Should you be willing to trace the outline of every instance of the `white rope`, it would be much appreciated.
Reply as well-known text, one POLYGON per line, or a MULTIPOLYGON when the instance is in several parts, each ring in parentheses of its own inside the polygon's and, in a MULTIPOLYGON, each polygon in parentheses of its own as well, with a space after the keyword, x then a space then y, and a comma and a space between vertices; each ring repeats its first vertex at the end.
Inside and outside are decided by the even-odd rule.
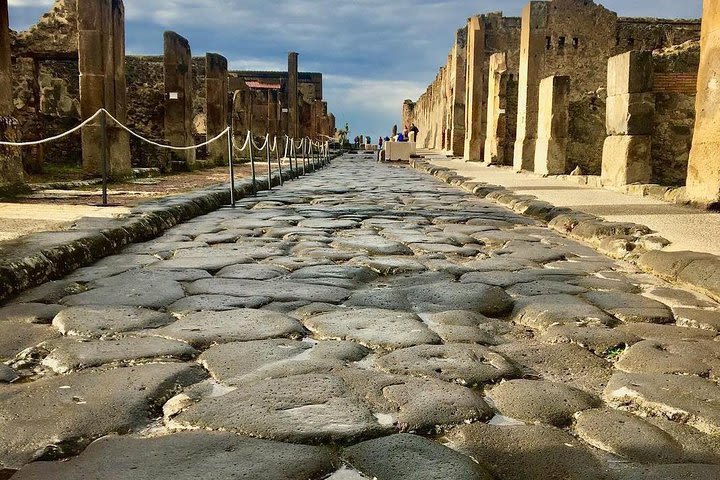
POLYGON ((286 134, 285 139, 285 148, 283 158, 287 158, 288 149, 289 145, 289 138, 286 134))
POLYGON ((120 127, 132 135, 139 139, 157 147, 162 148, 179 151, 183 151, 194 150, 210 144, 220 139, 224 136, 226 136, 230 128, 228 127, 215 137, 203 143, 196 145, 183 147, 179 147, 161 144, 148 139, 136 133, 122 123, 104 109, 100 109, 112 120, 120 127))
POLYGON ((267 146, 269 141, 269 135, 268 133, 265 137, 265 141, 262 147, 258 147, 256 143, 254 142, 254 138, 252 141, 254 146, 256 150, 260 151, 264 150, 267 146))
POLYGON ((237 150, 241 152, 245 150, 249 145, 249 143, 251 138, 251 134, 248 130, 244 144, 241 148, 238 148, 235 142, 235 140, 233 137, 233 147, 237 150))
POLYGON ((0 142, 0 145, 5 146, 21 147, 38 145, 61 139, 76 132, 84 127, 93 121, 98 117, 102 110, 98 110, 95 114, 77 126, 70 130, 61 134, 41 140, 25 142, 0 142))

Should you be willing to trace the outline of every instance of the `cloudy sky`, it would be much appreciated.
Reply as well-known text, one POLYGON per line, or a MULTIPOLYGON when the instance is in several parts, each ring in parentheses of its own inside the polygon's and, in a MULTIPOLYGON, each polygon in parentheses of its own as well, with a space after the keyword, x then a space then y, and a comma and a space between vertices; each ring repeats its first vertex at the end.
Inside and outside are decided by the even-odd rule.
MULTIPOLYGON (((283 70, 287 68, 287 51, 300 51, 300 69, 306 71, 318 71, 324 74, 325 96, 340 125, 349 122, 353 134, 364 133, 376 137, 386 132, 392 124, 400 121, 402 103, 405 98, 416 99, 434 78, 438 69, 445 61, 456 31, 471 15, 493 11, 503 11, 506 16, 519 16, 524 0, 289 0, 125 0, 127 15, 127 51, 132 54, 160 54, 162 50, 162 31, 174 30, 188 38, 195 56, 208 51, 221 53, 229 59, 233 69, 283 70)), ((639 16, 696 18, 700 16, 702 0, 603 0, 604 5, 624 16, 639 16)), ((22 30, 33 24, 52 4, 54 0, 9 0, 11 28, 22 30)))

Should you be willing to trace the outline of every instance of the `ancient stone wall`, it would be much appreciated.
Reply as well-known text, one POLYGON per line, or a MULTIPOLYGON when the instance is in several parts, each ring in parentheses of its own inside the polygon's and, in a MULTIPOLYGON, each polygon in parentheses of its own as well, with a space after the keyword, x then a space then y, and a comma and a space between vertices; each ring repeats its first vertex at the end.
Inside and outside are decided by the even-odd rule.
MULTIPOLYGON (((17 120, 12 116, 14 112, 12 84, 11 47, 9 27, 8 4, 7 0, 0 0, 0 140, 6 141, 17 142, 20 138, 17 120)), ((0 147, 0 190, 13 189, 23 183, 23 172, 21 155, 17 148, 5 147, 0 147)))

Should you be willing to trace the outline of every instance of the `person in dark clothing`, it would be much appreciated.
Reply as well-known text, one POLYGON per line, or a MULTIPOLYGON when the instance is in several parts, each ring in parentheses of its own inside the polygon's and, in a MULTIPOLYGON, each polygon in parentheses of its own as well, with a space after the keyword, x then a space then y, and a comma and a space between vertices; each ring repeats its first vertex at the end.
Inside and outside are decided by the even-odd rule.
POLYGON ((417 126, 413 123, 412 123, 410 127, 410 132, 414 133, 415 139, 415 141, 417 141, 417 137, 419 133, 419 130, 417 126))

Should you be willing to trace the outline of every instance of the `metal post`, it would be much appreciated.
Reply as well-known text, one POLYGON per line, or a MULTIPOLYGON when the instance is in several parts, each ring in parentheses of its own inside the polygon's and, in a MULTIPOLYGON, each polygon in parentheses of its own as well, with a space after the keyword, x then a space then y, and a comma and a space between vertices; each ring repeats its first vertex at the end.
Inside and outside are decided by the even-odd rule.
POLYGON ((272 175, 271 158, 270 153, 269 134, 267 134, 266 137, 266 153, 267 159, 268 181, 268 190, 272 190, 272 175))
POLYGON ((234 162, 233 132, 232 125, 228 130, 228 144, 229 162, 230 184, 230 195, 231 205, 234 209, 236 207, 235 194, 234 162))
POLYGON ((107 131, 107 119, 105 110, 102 110, 100 117, 101 139, 101 161, 102 183, 102 206, 108 206, 108 173, 107 154, 108 156, 107 148, 108 144, 107 131))
POLYGON ((252 133, 249 133, 249 140, 248 144, 252 176, 252 186, 253 196, 257 195, 256 174, 255 170, 255 166, 253 152, 253 140, 252 133))
POLYGON ((306 141, 304 141, 303 146, 302 152, 303 168, 303 175, 306 175, 306 169, 307 161, 306 163, 307 148, 306 141))

